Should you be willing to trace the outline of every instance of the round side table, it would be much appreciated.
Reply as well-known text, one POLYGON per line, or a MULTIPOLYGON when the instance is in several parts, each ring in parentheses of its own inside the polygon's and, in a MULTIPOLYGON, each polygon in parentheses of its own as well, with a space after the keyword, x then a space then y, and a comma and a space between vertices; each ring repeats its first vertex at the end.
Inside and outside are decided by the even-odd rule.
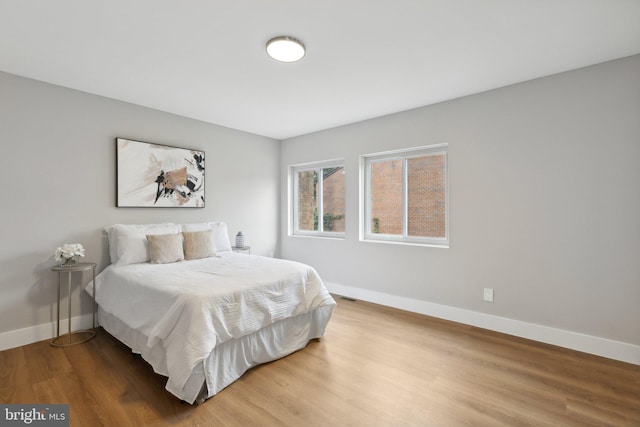
POLYGON ((96 336, 95 327, 96 308, 95 297, 95 287, 96 268, 97 264, 90 262, 83 262, 70 266, 55 266, 50 269, 58 274, 58 290, 57 313, 57 330, 56 337, 50 341, 50 345, 57 347, 65 347, 86 342, 90 340, 96 336), (92 270, 93 274, 93 301, 92 330, 71 331, 71 295, 72 273, 77 272, 81 273, 88 270, 92 270), (67 273, 68 297, 68 330, 66 334, 60 335, 60 310, 61 288, 61 277, 63 273, 67 273))
POLYGON ((237 253, 243 253, 250 254, 251 248, 250 246, 232 246, 232 250, 237 253))

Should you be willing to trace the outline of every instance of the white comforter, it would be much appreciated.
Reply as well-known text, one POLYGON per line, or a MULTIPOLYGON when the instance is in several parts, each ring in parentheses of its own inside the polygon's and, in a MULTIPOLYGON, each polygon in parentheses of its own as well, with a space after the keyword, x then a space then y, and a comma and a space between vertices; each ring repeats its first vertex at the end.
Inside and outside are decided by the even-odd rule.
MULTIPOLYGON (((148 347, 161 342, 166 351, 168 386, 181 389, 196 365, 208 356, 216 346, 228 340, 244 336, 280 320, 309 312, 321 306, 335 306, 334 302, 314 269, 301 263, 235 253, 224 253, 216 257, 168 264, 135 264, 117 267, 109 266, 96 277, 96 300, 103 310, 117 317, 127 325, 148 337, 148 347)), ((92 292, 91 283, 87 287, 87 291, 92 292)))

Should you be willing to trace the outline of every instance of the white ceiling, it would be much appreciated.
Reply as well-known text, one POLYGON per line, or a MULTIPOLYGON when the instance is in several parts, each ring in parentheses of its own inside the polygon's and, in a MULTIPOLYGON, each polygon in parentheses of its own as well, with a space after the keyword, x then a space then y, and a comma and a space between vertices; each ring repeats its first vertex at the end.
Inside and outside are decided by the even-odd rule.
POLYGON ((640 53, 640 0, 246 0, 226 1, 204 0, 0 0, 0 70, 277 139, 282 139, 455 98, 535 78, 640 53), (302 61, 292 64, 279 63, 265 56, 265 41, 280 35, 291 35, 305 42, 308 54, 302 61))

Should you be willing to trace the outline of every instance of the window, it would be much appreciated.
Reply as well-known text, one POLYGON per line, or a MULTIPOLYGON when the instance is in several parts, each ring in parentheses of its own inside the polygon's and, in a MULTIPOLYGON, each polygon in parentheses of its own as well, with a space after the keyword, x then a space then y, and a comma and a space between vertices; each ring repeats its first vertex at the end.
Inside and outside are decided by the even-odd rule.
POLYGON ((342 160, 294 166, 290 167, 291 193, 291 230, 293 235, 309 235, 333 237, 343 237, 345 232, 345 187, 344 164, 342 160))
POLYGON ((363 189, 361 202, 362 210, 361 240, 380 241, 449 247, 448 228, 448 220, 447 143, 433 146, 361 156, 361 165, 363 189))

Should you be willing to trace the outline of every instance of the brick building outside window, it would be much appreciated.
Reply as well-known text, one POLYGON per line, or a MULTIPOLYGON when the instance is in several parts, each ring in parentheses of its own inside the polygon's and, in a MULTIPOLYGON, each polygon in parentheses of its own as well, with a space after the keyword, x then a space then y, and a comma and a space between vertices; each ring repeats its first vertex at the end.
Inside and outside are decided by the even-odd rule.
POLYGON ((363 222, 364 228, 363 232, 364 240, 375 240, 448 246, 448 229, 447 146, 442 145, 364 156, 362 157, 364 178, 363 201, 365 205, 363 222))
POLYGON ((309 235, 318 235, 325 234, 336 237, 344 235, 345 229, 345 180, 344 167, 341 162, 328 163, 324 162, 317 165, 292 166, 293 186, 293 203, 294 209, 292 217, 294 218, 293 230, 294 234, 309 235))

